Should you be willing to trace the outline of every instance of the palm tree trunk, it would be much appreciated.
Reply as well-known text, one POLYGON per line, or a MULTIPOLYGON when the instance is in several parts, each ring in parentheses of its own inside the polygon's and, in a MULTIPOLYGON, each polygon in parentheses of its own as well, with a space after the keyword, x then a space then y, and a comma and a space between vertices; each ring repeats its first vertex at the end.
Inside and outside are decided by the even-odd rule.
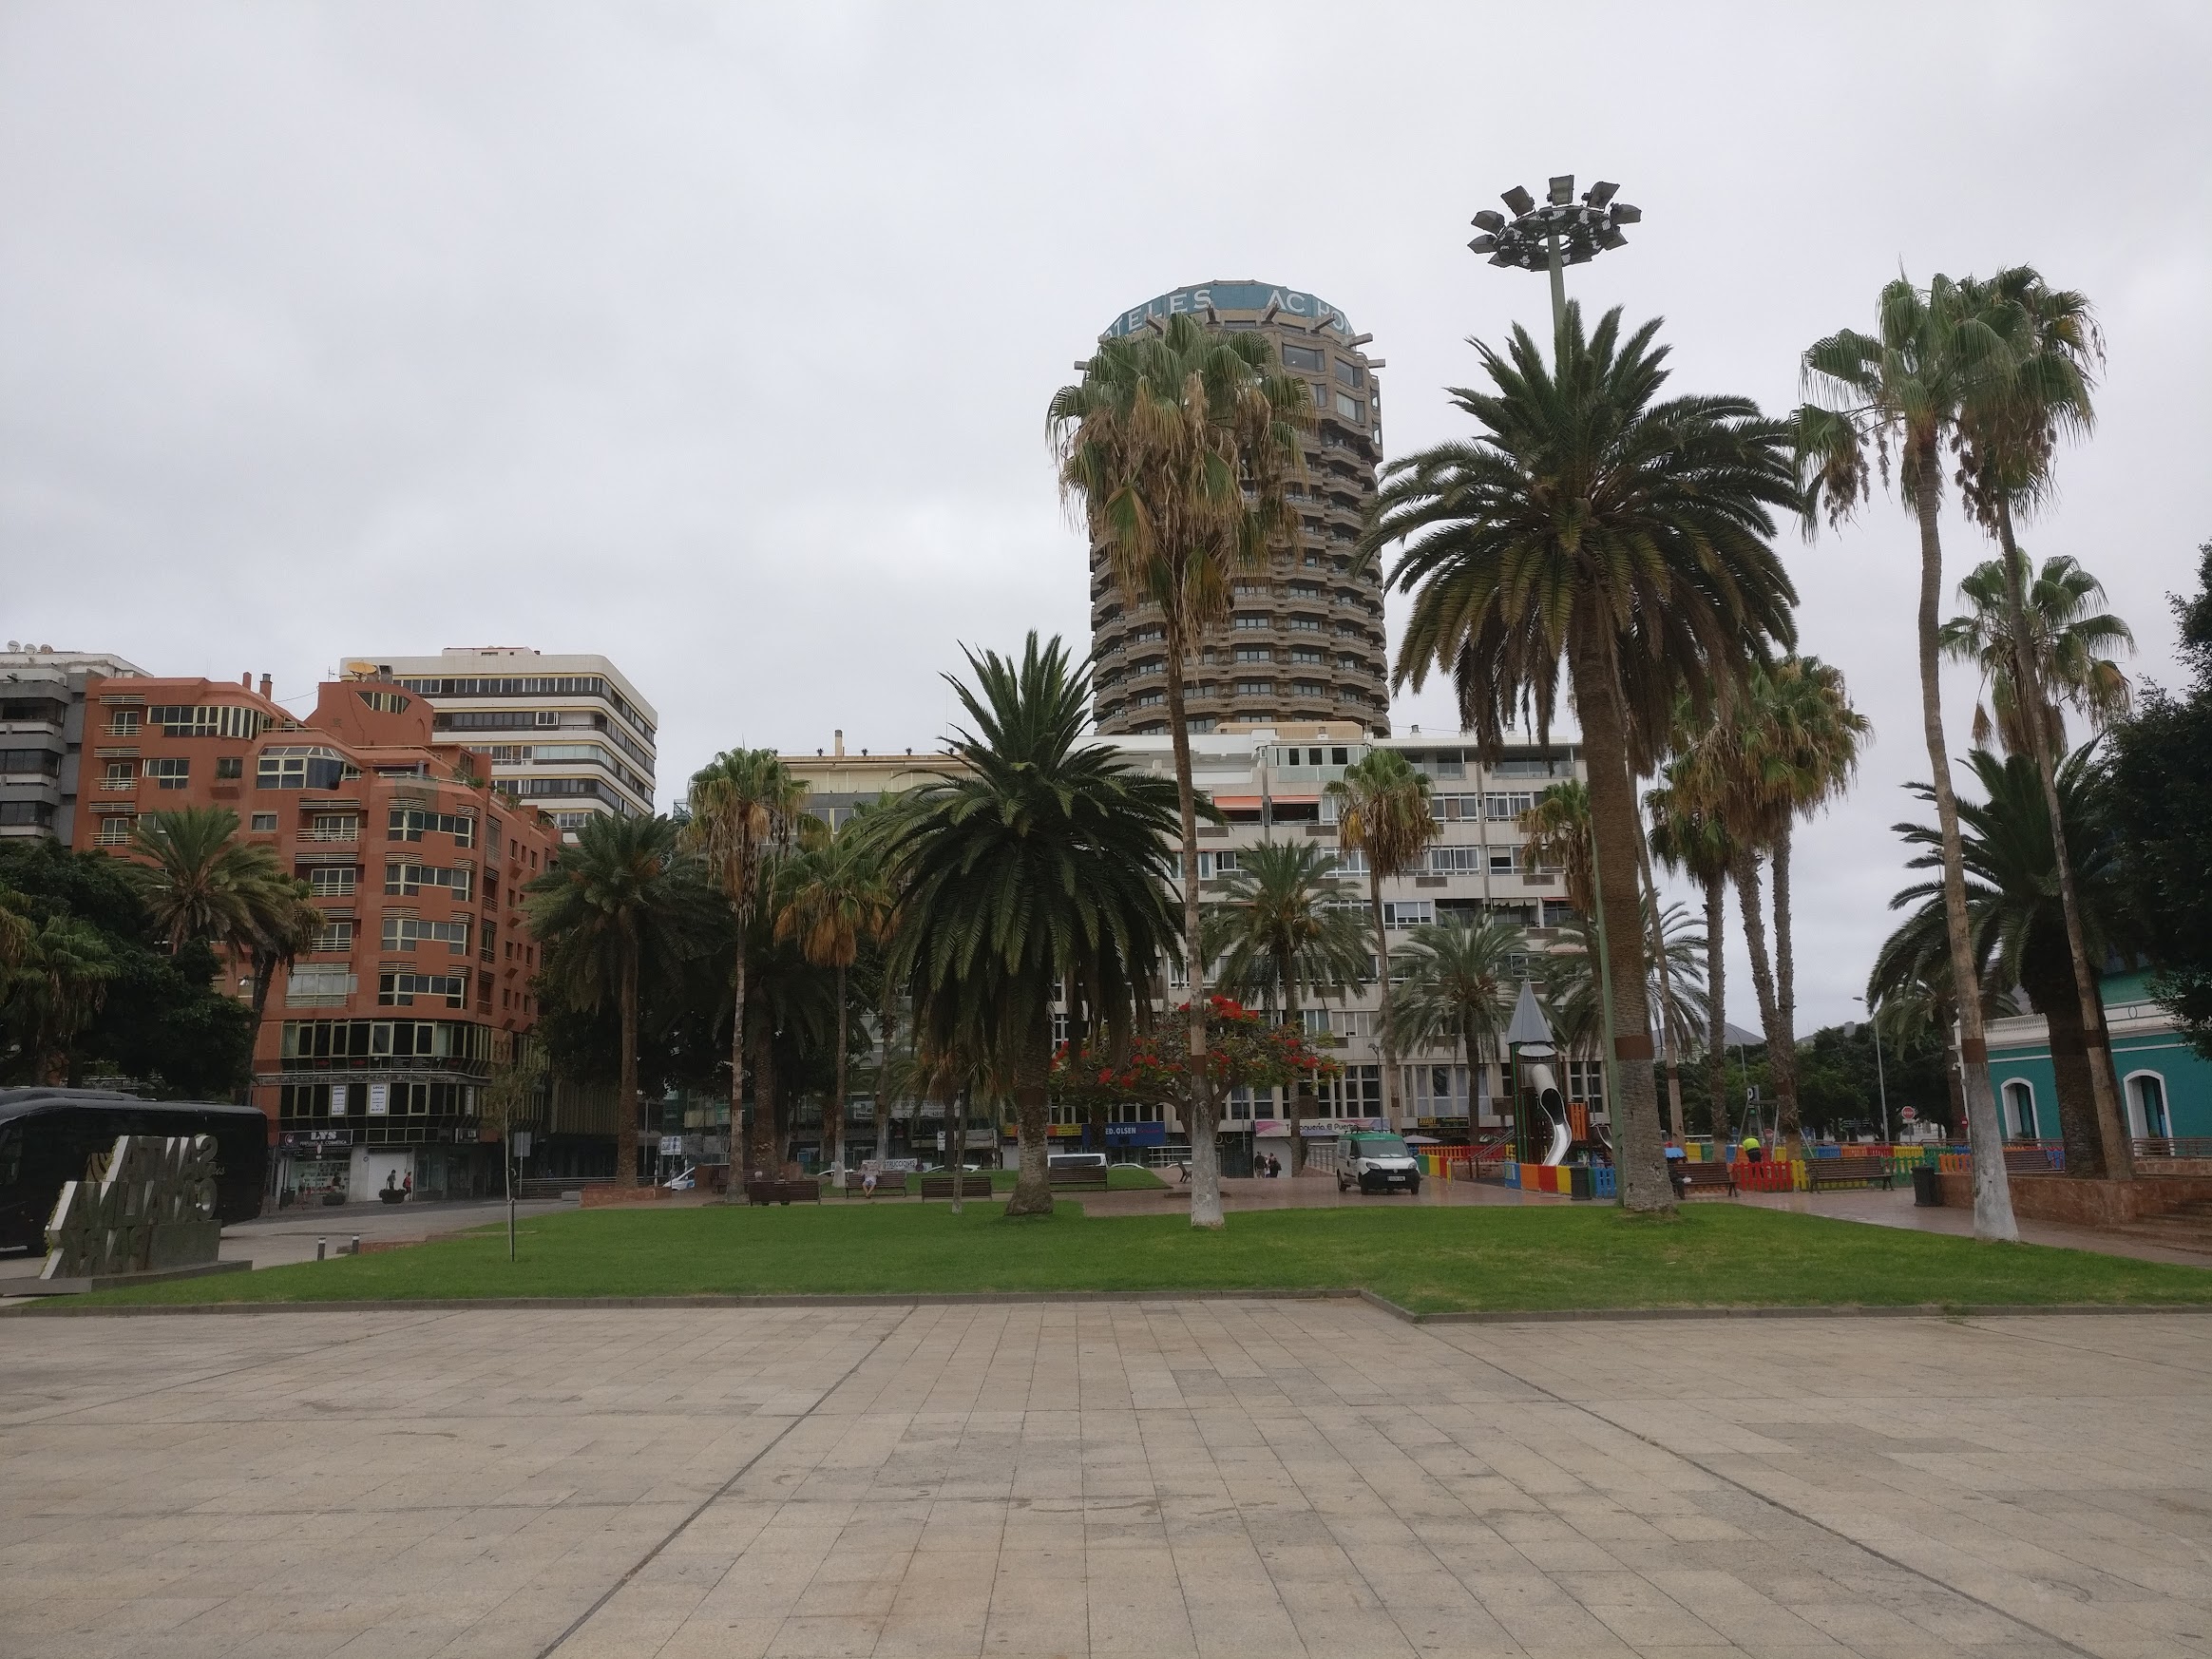
POLYGON ((1791 895, 1791 826, 1785 819, 1778 833, 1772 852, 1776 985, 1775 1034, 1769 1044, 1769 1063, 1778 1099, 1777 1141, 1783 1144, 1794 1140, 1802 1130, 1796 1067, 1793 922, 1791 895))
POLYGON ((968 1108, 967 1090, 955 1088, 947 1104, 946 1166, 952 1177, 950 1209, 953 1215, 962 1214, 968 1108))
MULTIPOLYGON (((724 1195, 727 1202, 743 1203, 744 1127, 743 1102, 748 973, 749 906, 737 907, 737 920, 731 1059, 732 1077, 730 1101, 729 1180, 724 1195)), ((757 1143, 759 1112, 757 1078, 754 1138, 757 1143)))
POLYGON ((2055 777, 2057 753, 2064 731, 2054 720, 2027 632, 2026 562, 2015 545, 2009 502, 2000 498, 1998 529, 2008 575, 2007 599, 2014 661, 2014 699, 2029 732, 2049 817, 2078 1008, 2075 1020, 2081 1031, 2103 1156, 2076 1172, 2069 1145, 2068 1173, 2131 1180, 2134 1175, 2132 1147, 2120 1105, 2113 1060, 2103 1039, 2102 999, 2088 957, 2073 869, 2069 853, 2055 777))
POLYGON ((1923 724, 1938 813, 1948 943, 1959 1024, 1959 1050, 1970 1148, 1974 1155, 1974 1230, 1980 1240, 2018 1242, 2003 1154, 2003 1140, 1991 1086, 1986 1040, 1967 911, 1958 815, 1942 720, 1939 617, 1943 578, 1938 515, 1941 459, 1933 433, 1909 453, 1907 483, 1916 505, 1921 543, 1921 571, 1916 621, 1923 724))
MULTIPOLYGON (((1303 1072, 1288 1091, 1288 1104, 1290 1137, 1290 1175, 1296 1178, 1304 1170, 1303 1127, 1312 1097, 1311 1075, 1303 1072)), ((1295 1034, 1303 1036, 1302 1017, 1298 1000, 1294 963, 1287 953, 1277 956, 1278 983, 1282 986, 1285 1011, 1284 1024, 1295 1034)))
POLYGON ((1387 936, 1380 892, 1380 877, 1371 854, 1367 858, 1372 919, 1377 941, 1380 1002, 1378 1020, 1382 1058, 1385 1127, 1396 1131, 1399 1127, 1397 1078, 1397 1060, 1392 1016, 1391 982, 1387 936))
POLYGON ((753 1112, 750 1164, 771 1179, 781 1173, 776 1153, 777 1079, 773 1053, 773 1033, 765 1018, 751 1022, 753 1056, 753 1112))
POLYGON ((1758 854, 1746 849, 1738 853, 1734 874, 1745 928, 1755 990, 1766 1044, 1770 1085, 1779 1074, 1783 1047, 1778 1007, 1764 919, 1758 854))
POLYGON ((1676 1201, 1666 1166, 1653 1068, 1649 1000, 1645 987, 1640 896, 1636 877, 1639 813, 1628 765, 1614 667, 1586 621, 1570 663, 1589 769, 1592 830, 1613 1020, 1613 1052, 1609 1064, 1621 1205, 1633 1212, 1671 1213, 1676 1201))
POLYGON ((1726 880, 1723 872, 1709 872, 1704 883, 1707 932, 1708 1017, 1707 1068, 1709 1107, 1716 1155, 1720 1154, 1728 1136, 1726 1073, 1725 921, 1726 880))
POLYGON ((1645 826, 1640 814, 1637 825, 1637 865, 1643 892, 1649 895, 1649 945, 1650 967, 1661 1011, 1661 1032, 1665 1041, 1663 1059, 1667 1090, 1670 1141, 1679 1145, 1685 1136, 1684 1110, 1680 1074, 1680 1033, 1675 1029, 1661 910, 1645 826))
MULTIPOLYGON (((2023 972, 2024 986, 2033 1006, 2046 1018, 2055 1089, 2059 1136, 2063 1144, 2067 1173, 2075 1175, 2100 1173, 2101 1145, 2089 1060, 2088 1037, 2080 1024, 2080 1008, 2069 970, 2052 963, 2031 976, 2023 972)), ((2045 1125, 2039 1120, 2036 1134, 2043 1135, 2045 1125)))
POLYGON ((1040 1002, 1017 1058, 1014 1077, 1020 1166, 1016 1186, 1004 1211, 1007 1215, 1049 1215, 1055 1205, 1048 1178, 1047 1083, 1051 1044, 1051 1016, 1048 1005, 1040 1002))
POLYGON ((639 1184, 639 1167, 643 1154, 643 1131, 640 1124, 638 1053, 639 951, 634 924, 624 925, 620 992, 620 1015, 621 1049, 619 1071, 619 1089, 626 1135, 618 1137, 618 1146, 627 1140, 628 1150, 618 1174, 617 1185, 635 1189, 639 1184))
POLYGON ((1184 941, 1190 989, 1187 1042, 1191 1147, 1191 1223, 1195 1228, 1218 1229, 1225 1225, 1221 1196, 1216 1112, 1209 1061, 1207 964, 1202 947, 1202 918, 1197 863, 1195 799, 1185 702, 1183 629, 1172 607, 1166 607, 1166 696, 1176 778, 1183 844, 1184 941))
POLYGON ((836 971, 837 1014, 833 1092, 830 1112, 825 1116, 825 1166, 834 1173, 840 1169, 844 1120, 847 1107, 849 1080, 847 1048, 849 1038, 849 1013, 847 1005, 848 966, 840 962, 836 971))

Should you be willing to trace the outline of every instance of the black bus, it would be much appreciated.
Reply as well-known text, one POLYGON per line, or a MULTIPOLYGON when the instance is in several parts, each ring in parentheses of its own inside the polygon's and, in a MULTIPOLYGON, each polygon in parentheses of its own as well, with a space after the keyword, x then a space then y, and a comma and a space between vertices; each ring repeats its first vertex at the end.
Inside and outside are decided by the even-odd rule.
POLYGON ((269 1157, 267 1116, 257 1107, 217 1103, 149 1101, 113 1092, 38 1087, 0 1089, 0 1254, 46 1251, 45 1230, 66 1181, 84 1178, 90 1155, 109 1150, 118 1135, 214 1135, 218 1144, 217 1217, 225 1225, 259 1214, 269 1157))

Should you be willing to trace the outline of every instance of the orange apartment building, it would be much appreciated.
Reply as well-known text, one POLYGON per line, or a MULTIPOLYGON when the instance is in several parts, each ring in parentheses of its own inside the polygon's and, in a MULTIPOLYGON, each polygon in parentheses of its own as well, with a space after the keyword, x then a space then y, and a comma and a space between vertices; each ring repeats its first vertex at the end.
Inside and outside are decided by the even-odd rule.
MULTIPOLYGON (((267 845, 310 888, 326 920, 320 939, 273 989, 256 1044, 252 1097, 271 1118, 274 1204, 371 1202, 391 1185, 429 1196, 496 1191, 500 1157, 477 1121, 490 1072, 533 1027, 537 950, 521 915, 522 888, 556 856, 561 837, 547 815, 494 793, 485 753, 433 732, 430 704, 387 680, 343 680, 321 685, 315 713, 300 720, 271 699, 267 676, 257 691, 248 675, 238 685, 197 678, 99 679, 87 687, 84 777, 75 846, 126 851, 141 814, 189 806, 230 808, 247 839, 267 845)), ((250 975, 236 972, 232 989, 250 996, 250 975)))

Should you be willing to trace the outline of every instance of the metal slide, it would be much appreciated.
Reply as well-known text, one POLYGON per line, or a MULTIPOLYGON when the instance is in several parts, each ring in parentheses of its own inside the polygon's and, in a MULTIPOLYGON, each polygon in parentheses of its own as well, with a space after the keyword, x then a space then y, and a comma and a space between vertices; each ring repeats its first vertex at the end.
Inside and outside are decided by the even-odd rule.
POLYGON ((1552 1131, 1551 1144, 1542 1160, 1545 1165, 1556 1166, 1564 1162, 1572 1144, 1572 1135, 1562 1096, 1550 1067, 1537 1063, 1530 1066, 1529 1077, 1539 1105, 1551 1121, 1552 1131))

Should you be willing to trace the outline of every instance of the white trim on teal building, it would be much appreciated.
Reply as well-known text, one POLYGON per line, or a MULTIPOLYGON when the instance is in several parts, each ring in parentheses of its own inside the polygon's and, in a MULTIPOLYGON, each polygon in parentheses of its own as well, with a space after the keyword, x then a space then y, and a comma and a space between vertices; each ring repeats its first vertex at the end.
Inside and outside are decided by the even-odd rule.
MULTIPOLYGON (((2175 1030, 2170 1015, 2149 997, 2143 972, 2107 975, 2101 983, 2116 1068, 2133 1137, 2212 1137, 2212 1066, 2175 1030)), ((1996 1020, 1988 1025, 1992 1077, 2006 1135, 2056 1139, 2059 1134, 2054 1077, 2045 1019, 2032 1015, 1996 1020)))

